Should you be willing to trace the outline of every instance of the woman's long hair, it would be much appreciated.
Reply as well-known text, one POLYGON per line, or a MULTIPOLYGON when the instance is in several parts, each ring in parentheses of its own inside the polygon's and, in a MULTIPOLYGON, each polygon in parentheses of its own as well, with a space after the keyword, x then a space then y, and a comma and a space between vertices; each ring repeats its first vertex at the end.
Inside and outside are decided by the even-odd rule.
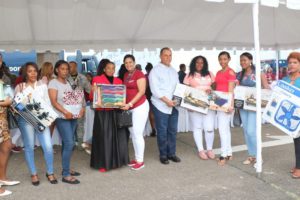
POLYGON ((205 57, 200 55, 201 56, 197 56, 193 58, 189 66, 190 72, 189 71, 189 76, 194 76, 197 71, 196 70, 196 63, 198 59, 202 59, 203 63, 203 67, 200 72, 201 76, 206 77, 204 76, 210 75, 208 67, 208 63, 206 58, 205 57))
MULTIPOLYGON (((241 54, 240 57, 240 58, 243 57, 243 56, 248 58, 251 62, 251 68, 253 72, 255 71, 255 67, 252 62, 253 61, 253 57, 252 54, 249 53, 249 52, 245 52, 241 54)), ((239 81, 241 82, 242 81, 244 76, 246 72, 246 69, 242 69, 241 74, 239 81)))
POLYGON ((99 63, 97 69, 97 76, 99 76, 103 74, 104 73, 104 69, 108 62, 109 64, 110 62, 110 60, 108 59, 102 59, 99 63))
POLYGON ((41 68, 40 73, 40 74, 39 78, 42 79, 45 75, 49 81, 51 80, 53 75, 53 71, 54 67, 53 67, 52 63, 48 62, 44 62, 41 68))

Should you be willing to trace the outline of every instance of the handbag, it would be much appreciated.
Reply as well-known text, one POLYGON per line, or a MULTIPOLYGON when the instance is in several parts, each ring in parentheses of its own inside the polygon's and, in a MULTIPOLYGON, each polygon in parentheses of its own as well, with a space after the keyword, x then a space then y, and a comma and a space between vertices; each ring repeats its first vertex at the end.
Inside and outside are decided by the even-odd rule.
POLYGON ((127 110, 128 111, 117 111, 116 115, 117 121, 117 127, 120 128, 127 128, 132 126, 132 112, 127 110))
POLYGON ((233 125, 236 127, 240 127, 242 123, 241 117, 240 114, 240 110, 237 108, 235 108, 235 110, 233 118, 233 125))
POLYGON ((18 124, 16 118, 16 111, 14 111, 12 107, 9 107, 7 110, 7 117, 8 125, 9 129, 13 129, 18 128, 18 124))

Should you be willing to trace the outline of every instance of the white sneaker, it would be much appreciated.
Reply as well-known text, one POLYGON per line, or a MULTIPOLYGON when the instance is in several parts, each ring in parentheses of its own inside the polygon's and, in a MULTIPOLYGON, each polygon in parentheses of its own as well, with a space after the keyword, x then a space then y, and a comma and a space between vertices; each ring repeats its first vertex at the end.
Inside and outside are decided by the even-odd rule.
POLYGON ((7 186, 11 186, 16 185, 20 183, 20 181, 6 181, 0 180, 0 184, 7 186))
POLYGON ((5 196, 12 194, 12 192, 8 190, 6 190, 2 193, 0 193, 0 197, 5 196))

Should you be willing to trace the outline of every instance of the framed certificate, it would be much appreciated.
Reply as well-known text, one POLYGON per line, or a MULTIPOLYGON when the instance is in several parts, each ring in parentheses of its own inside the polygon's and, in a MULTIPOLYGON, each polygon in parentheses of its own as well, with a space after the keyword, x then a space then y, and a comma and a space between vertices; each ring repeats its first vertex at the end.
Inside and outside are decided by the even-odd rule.
POLYGON ((176 102, 176 106, 180 106, 184 108, 205 114, 207 114, 209 106, 208 101, 208 96, 204 91, 181 84, 177 84, 176 87, 172 100, 176 102))
POLYGON ((118 84, 120 85, 101 84, 97 84, 96 87, 96 91, 95 89, 93 96, 94 94, 93 108, 118 108, 122 106, 122 105, 126 103, 126 86, 124 85, 118 84))
POLYGON ((232 98, 232 93, 216 91, 212 91, 212 92, 209 96, 209 109, 212 110, 220 111, 224 112, 228 112, 230 107, 231 107, 231 103, 233 99, 232 98))
MULTIPOLYGON (((235 108, 239 108, 252 111, 256 111, 256 88, 254 87, 236 86, 235 90, 234 91, 234 104, 235 108)), ((269 100, 270 99, 272 94, 272 90, 266 89, 261 89, 261 103, 262 113, 263 111, 267 105, 269 100)))

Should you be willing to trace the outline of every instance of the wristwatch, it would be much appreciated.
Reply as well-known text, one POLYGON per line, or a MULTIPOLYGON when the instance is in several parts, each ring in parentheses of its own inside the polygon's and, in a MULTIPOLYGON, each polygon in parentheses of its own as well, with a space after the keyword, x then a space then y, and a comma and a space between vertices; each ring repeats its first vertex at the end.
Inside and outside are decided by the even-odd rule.
POLYGON ((130 101, 128 104, 130 108, 134 106, 133 105, 130 101))

